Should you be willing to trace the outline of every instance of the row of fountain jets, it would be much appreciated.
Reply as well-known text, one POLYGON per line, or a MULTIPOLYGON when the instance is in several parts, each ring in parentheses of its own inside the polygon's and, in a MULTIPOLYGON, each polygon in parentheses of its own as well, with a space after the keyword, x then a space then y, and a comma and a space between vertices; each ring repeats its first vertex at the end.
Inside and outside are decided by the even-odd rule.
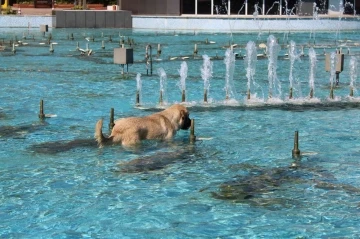
MULTIPOLYGON (((268 80, 269 90, 268 95, 269 99, 280 99, 282 91, 280 82, 277 76, 277 59, 281 48, 274 36, 270 35, 267 40, 266 51, 266 55, 268 59, 268 80)), ((258 55, 255 42, 249 41, 246 46, 246 54, 245 58, 247 85, 247 100, 257 96, 251 94, 251 87, 259 87, 255 81, 256 63, 258 55)), ((231 47, 226 50, 224 62, 226 67, 225 84, 225 100, 235 99, 235 94, 233 84, 233 79, 235 67, 235 55, 231 47)), ((208 93, 210 89, 210 81, 213 72, 211 58, 207 55, 203 55, 203 63, 201 69, 201 76, 204 83, 204 103, 208 102, 208 93)), ((309 99, 314 98, 315 86, 315 73, 317 58, 314 48, 310 46, 308 54, 310 65, 309 86, 310 90, 309 99)), ((289 48, 290 69, 289 76, 289 100, 292 96, 294 80, 293 71, 295 61, 302 55, 297 53, 295 41, 290 41, 289 48)), ((337 56, 338 52, 332 52, 330 56, 330 93, 329 98, 334 99, 333 91, 337 72, 336 67, 339 59, 337 56)), ((356 56, 351 56, 350 63, 350 92, 349 96, 353 97, 357 75, 358 64, 356 56)), ((182 102, 185 102, 186 82, 188 68, 187 64, 184 60, 179 71, 180 77, 179 87, 182 93, 182 102)), ((166 73, 163 68, 159 68, 158 72, 160 79, 160 96, 159 105, 163 104, 166 86, 166 73)), ((136 104, 140 105, 142 83, 140 73, 136 75, 137 89, 136 104)))

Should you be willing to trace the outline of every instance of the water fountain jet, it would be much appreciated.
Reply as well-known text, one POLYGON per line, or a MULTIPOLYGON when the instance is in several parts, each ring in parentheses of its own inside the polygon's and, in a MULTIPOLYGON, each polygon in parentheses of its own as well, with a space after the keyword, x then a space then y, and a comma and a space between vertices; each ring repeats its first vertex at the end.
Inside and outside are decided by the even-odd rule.
POLYGON ((289 80, 290 86, 289 99, 292 99, 293 97, 293 80, 294 82, 293 76, 293 72, 295 60, 299 58, 299 56, 296 51, 296 45, 294 41, 290 41, 289 52, 290 65, 289 80))
POLYGON ((309 53, 310 70, 309 82, 310 92, 310 99, 313 98, 314 94, 314 82, 315 78, 316 62, 317 61, 316 57, 316 53, 314 49, 314 48, 310 47, 308 55, 309 53))
POLYGON ((139 73, 137 73, 136 79, 137 85, 136 100, 136 105, 140 105, 141 93, 142 89, 141 74, 139 73))
POLYGON ((158 72, 160 79, 160 89, 159 104, 162 105, 164 104, 165 93, 166 89, 166 81, 167 77, 166 73, 163 68, 159 68, 158 71, 158 72))
POLYGON ((185 94, 186 86, 186 80, 188 71, 188 67, 186 62, 184 60, 181 65, 181 67, 178 71, 180 75, 180 80, 179 84, 178 84, 182 93, 182 102, 185 102, 186 98, 185 94))
POLYGON ((225 53, 225 57, 224 61, 226 68, 225 82, 225 86, 226 100, 229 100, 230 98, 234 98, 233 83, 233 78, 235 67, 235 55, 233 52, 232 48, 231 47, 227 49, 225 53))
POLYGON ((203 55, 203 64, 201 70, 201 76, 204 82, 204 102, 207 103, 208 101, 208 95, 210 86, 210 82, 209 82, 212 76, 213 70, 213 64, 211 61, 209 56, 207 55, 203 55))
POLYGON ((249 41, 247 44, 246 49, 245 66, 246 64, 246 76, 248 80, 247 83, 247 99, 250 100, 251 96, 251 91, 250 86, 251 88, 251 83, 254 83, 255 67, 256 67, 257 55, 256 46, 254 42, 253 41, 249 41))
POLYGON ((268 97, 272 99, 273 95, 277 89, 279 96, 281 95, 281 87, 280 83, 277 78, 277 71, 276 73, 277 66, 277 62, 278 54, 280 50, 280 48, 275 37, 271 34, 268 38, 267 43, 267 56, 269 61, 268 64, 268 73, 269 91, 269 95, 268 97))
POLYGON ((357 67, 358 65, 357 60, 355 56, 352 56, 350 60, 350 97, 353 97, 354 93, 355 84, 357 76, 357 67))

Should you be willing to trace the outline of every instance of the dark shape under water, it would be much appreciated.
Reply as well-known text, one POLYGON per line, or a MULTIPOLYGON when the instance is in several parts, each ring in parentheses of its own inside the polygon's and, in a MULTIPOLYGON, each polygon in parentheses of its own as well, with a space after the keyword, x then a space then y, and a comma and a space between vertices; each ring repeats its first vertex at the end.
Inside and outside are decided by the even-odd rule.
POLYGON ((26 134, 39 130, 45 126, 48 125, 46 122, 41 122, 39 123, 32 124, 28 125, 12 126, 1 126, 0 129, 0 139, 1 137, 16 138, 24 138, 26 134))
POLYGON ((33 145, 29 148, 30 150, 35 152, 37 153, 52 154, 56 154, 62 152, 68 151, 76 148, 80 148, 91 147, 95 148, 99 146, 97 146, 97 142, 93 139, 74 139, 76 140, 68 141, 63 141, 47 142, 39 144, 33 145))
POLYGON ((151 171, 160 170, 172 164, 181 162, 185 162, 190 161, 192 157, 195 149, 191 146, 179 149, 175 151, 169 152, 158 152, 154 154, 140 157, 127 162, 123 162, 118 164, 118 169, 116 169, 117 172, 126 173, 132 173, 147 172, 151 171))
POLYGON ((326 190, 339 190, 349 193, 360 194, 360 189, 350 185, 334 183, 335 178, 323 169, 306 167, 301 166, 299 163, 294 163, 289 167, 270 168, 252 167, 244 163, 244 169, 252 169, 247 176, 239 176, 232 180, 221 184, 215 192, 211 192, 211 194, 215 199, 228 200, 238 203, 247 203, 256 206, 278 206, 282 207, 291 206, 298 203, 293 199, 286 198, 287 192, 294 188, 294 184, 310 184, 318 188, 326 190))

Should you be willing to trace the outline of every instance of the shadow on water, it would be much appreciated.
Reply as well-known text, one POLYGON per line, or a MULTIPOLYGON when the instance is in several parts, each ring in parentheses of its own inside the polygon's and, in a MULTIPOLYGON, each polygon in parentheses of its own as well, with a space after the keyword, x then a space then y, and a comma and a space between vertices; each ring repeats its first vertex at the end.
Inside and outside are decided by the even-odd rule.
POLYGON ((26 134, 34 132, 41 129, 49 124, 44 121, 41 122, 28 125, 12 126, 1 126, 0 129, 0 138, 23 138, 27 135, 26 134))
POLYGON ((69 141, 65 141, 63 140, 61 141, 47 142, 39 144, 33 145, 28 149, 36 153, 49 154, 55 154, 59 153, 64 152, 78 148, 85 148, 87 147, 94 148, 98 147, 96 140, 92 138, 90 139, 77 139, 69 141))
POLYGON ((327 171, 319 167, 308 167, 300 163, 300 160, 295 160, 291 165, 287 167, 265 168, 248 164, 239 164, 235 166, 236 170, 245 171, 245 175, 237 176, 233 179, 216 186, 216 188, 209 187, 199 190, 202 191, 212 190, 210 192, 213 198, 221 200, 231 201, 235 203, 245 203, 254 206, 259 206, 271 209, 287 208, 299 205, 304 201, 300 198, 303 193, 296 192, 296 188, 306 185, 306 187, 312 187, 325 190, 335 190, 356 195, 360 195, 360 189, 353 186, 336 182, 336 178, 327 171), (294 197, 294 193, 299 196, 294 197))
POLYGON ((171 147, 166 147, 166 150, 170 151, 157 151, 145 156, 141 156, 137 158, 133 159, 129 161, 119 163, 113 172, 120 173, 144 173, 163 169, 170 165, 177 163, 184 163, 189 162, 201 156, 196 150, 196 146, 191 144, 183 144, 171 147))

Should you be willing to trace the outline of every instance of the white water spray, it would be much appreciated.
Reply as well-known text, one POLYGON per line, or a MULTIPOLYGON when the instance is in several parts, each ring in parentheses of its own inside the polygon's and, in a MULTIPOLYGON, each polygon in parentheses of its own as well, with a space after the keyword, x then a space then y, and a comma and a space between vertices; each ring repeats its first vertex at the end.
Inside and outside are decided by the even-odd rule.
POLYGON ((207 102, 207 96, 209 92, 210 86, 210 80, 212 76, 213 72, 213 64, 211 61, 209 56, 207 55, 203 55, 203 64, 201 70, 201 76, 204 82, 204 101, 207 102))
POLYGON ((293 74, 294 66, 295 61, 299 59, 299 54, 297 52, 296 47, 296 43, 294 41, 290 41, 289 50, 290 67, 289 76, 289 80, 290 88, 294 87, 293 86, 294 80, 293 74))
POLYGON ((232 49, 233 48, 228 48, 225 53, 225 57, 224 61, 226 68, 225 83, 225 87, 224 87, 226 94, 226 99, 230 99, 235 98, 234 88, 233 79, 235 67, 235 55, 232 49))
POLYGON ((308 54, 309 54, 310 70, 309 80, 310 94, 310 98, 312 98, 315 92, 315 75, 316 65, 317 59, 315 49, 311 47, 308 54))
POLYGON ((159 68, 158 70, 158 74, 160 78, 160 104, 161 104, 165 102, 166 102, 166 92, 167 76, 165 70, 163 68, 159 68))
POLYGON ((269 98, 271 98, 274 96, 280 97, 281 95, 281 85, 278 79, 277 78, 277 62, 278 54, 280 50, 280 48, 275 37, 272 35, 270 35, 267 40, 267 46, 268 66, 268 72, 269 92, 269 98), (278 94, 276 95, 276 91, 278 94))
POLYGON ((248 99, 250 99, 250 93, 251 83, 255 84, 254 76, 256 71, 257 52, 255 42, 251 41, 250 40, 247 44, 246 49, 246 54, 245 63, 246 71, 247 83, 248 99))
POLYGON ((356 83, 358 66, 357 59, 355 56, 352 56, 350 60, 350 87, 351 91, 355 91, 356 90, 355 83, 356 83))
POLYGON ((330 56, 330 87, 333 88, 334 80, 335 82, 336 66, 336 58, 337 60, 336 53, 334 52, 332 52, 330 56))
POLYGON ((178 70, 180 77, 180 81, 178 85, 181 91, 187 90, 186 89, 186 80, 188 71, 188 67, 186 62, 184 61, 183 61, 179 70, 178 70))
POLYGON ((142 95, 142 87, 141 74, 139 73, 138 72, 136 76, 137 94, 139 98, 138 99, 138 103, 142 102, 141 101, 142 95))

